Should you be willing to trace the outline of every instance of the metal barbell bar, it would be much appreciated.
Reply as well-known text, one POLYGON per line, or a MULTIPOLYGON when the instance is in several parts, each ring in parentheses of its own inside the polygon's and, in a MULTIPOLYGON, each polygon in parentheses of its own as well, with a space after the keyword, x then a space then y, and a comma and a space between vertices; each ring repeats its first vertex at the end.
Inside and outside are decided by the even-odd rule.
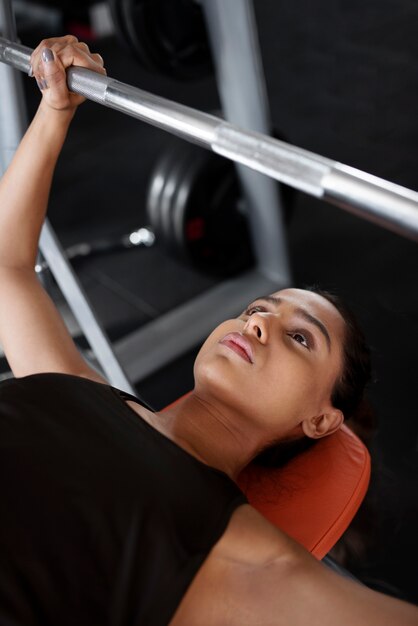
MULTIPOLYGON (((80 67, 72 67, 67 70, 67 83, 70 90, 96 102, 151 124, 211 150, 220 155, 245 165, 290 186, 328 202, 413 240, 418 240, 418 193, 385 180, 262 134, 246 130, 214 116, 149 93, 111 78, 80 67)), ((0 61, 24 72, 29 73, 32 49, 0 37, 0 61)))

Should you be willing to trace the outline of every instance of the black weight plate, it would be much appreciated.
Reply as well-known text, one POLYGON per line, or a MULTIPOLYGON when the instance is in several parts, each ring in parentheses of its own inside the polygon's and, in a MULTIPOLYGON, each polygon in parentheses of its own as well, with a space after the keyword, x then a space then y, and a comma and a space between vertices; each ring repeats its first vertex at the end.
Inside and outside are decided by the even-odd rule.
POLYGON ((177 221, 176 231, 180 234, 180 224, 182 224, 182 236, 180 249, 186 251, 193 264, 202 270, 221 276, 233 275, 247 268, 253 261, 246 218, 239 209, 240 189, 233 164, 211 153, 209 159, 196 182, 191 188, 187 204, 183 204, 183 198, 178 197, 179 201, 173 208, 173 220, 177 221))
POLYGON ((242 203, 239 185, 233 164, 227 160, 199 147, 176 139, 155 167, 147 195, 147 207, 149 219, 158 241, 179 258, 190 262, 202 271, 220 276, 232 275, 250 266, 253 260, 246 217, 240 208, 242 203))
POLYGON ((163 155, 158 161, 151 176, 150 183, 147 193, 147 212, 149 221, 158 241, 168 250, 178 255, 179 239, 172 226, 172 208, 177 201, 178 194, 188 196, 189 192, 187 186, 195 177, 194 171, 197 165, 197 159, 192 162, 185 158, 185 153, 189 148, 188 144, 179 140, 173 139, 165 149, 163 155))
POLYGON ((135 57, 146 69, 153 70, 176 79, 196 79, 201 78, 213 72, 212 59, 202 10, 198 3, 192 0, 111 0, 112 14, 118 23, 117 32, 124 38, 135 57))
POLYGON ((173 171, 173 175, 170 186, 173 191, 170 195, 169 214, 165 223, 164 238, 172 251, 185 260, 190 260, 190 252, 188 248, 188 240, 184 234, 187 227, 186 221, 190 210, 190 203, 195 187, 200 185, 202 180, 206 175, 208 164, 211 160, 211 155, 208 151, 193 145, 181 142, 173 152, 172 157, 177 164, 177 171, 173 171))

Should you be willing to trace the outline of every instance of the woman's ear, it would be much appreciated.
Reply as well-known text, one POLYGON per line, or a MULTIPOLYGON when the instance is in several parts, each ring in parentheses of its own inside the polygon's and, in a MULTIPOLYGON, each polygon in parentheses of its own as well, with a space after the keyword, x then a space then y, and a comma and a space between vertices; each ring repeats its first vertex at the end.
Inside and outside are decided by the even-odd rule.
POLYGON ((344 421, 344 416, 341 410, 331 407, 330 409, 323 414, 303 420, 301 424, 303 432, 308 437, 317 439, 331 434, 340 428, 344 421))

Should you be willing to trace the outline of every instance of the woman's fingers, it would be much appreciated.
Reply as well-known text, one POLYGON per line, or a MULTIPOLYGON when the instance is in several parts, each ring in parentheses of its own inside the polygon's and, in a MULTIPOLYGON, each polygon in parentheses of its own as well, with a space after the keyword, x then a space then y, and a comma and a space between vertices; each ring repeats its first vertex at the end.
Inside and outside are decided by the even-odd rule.
POLYGON ((31 59, 30 60, 32 68, 39 62, 40 57, 41 53, 44 48, 52 48, 56 44, 61 47, 62 47, 68 44, 73 44, 78 43, 78 39, 72 35, 66 35, 68 36, 60 37, 50 38, 42 40, 38 46, 34 50, 31 55, 31 59))
POLYGON ((104 62, 103 57, 99 54, 97 53, 93 53, 91 56, 98 65, 102 67, 104 66, 104 62))
POLYGON ((91 54, 87 46, 78 43, 76 44, 70 44, 58 49, 53 44, 52 48, 57 55, 61 63, 65 69, 71 66, 77 66, 87 68, 104 74, 103 67, 103 63, 100 55, 91 54))

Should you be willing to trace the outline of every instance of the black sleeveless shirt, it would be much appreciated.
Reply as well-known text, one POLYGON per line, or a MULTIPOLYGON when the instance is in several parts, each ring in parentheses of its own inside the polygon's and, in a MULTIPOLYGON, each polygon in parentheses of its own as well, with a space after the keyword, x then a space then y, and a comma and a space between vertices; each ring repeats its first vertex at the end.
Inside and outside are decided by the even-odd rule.
POLYGON ((202 463, 144 421, 124 401, 124 394, 112 387, 67 374, 36 374, 22 378, 6 380, 0 386, 0 624, 10 626, 162 626, 168 624, 188 587, 211 549, 223 533, 234 509, 247 500, 228 475, 202 463))

